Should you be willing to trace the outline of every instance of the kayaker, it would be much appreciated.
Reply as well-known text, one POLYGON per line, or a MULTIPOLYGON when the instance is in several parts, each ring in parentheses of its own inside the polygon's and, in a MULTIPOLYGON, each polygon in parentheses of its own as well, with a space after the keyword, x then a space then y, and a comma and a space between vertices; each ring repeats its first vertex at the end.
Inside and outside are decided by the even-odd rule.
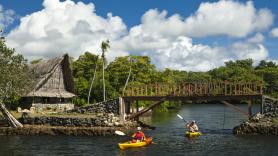
POLYGON ((195 121, 196 120, 193 120, 188 124, 186 126, 189 132, 198 132, 199 130, 197 125, 195 121))
POLYGON ((137 127, 137 131, 131 136, 135 139, 132 140, 132 142, 140 142, 144 140, 146 139, 144 138, 146 138, 144 133, 141 131, 141 127, 137 127))

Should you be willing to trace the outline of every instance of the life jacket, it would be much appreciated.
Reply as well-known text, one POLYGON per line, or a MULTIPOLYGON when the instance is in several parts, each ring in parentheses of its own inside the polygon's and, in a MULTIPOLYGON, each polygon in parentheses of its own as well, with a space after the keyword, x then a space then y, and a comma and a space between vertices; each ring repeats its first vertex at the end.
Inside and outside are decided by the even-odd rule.
POLYGON ((138 140, 143 140, 145 136, 145 134, 143 132, 139 131, 137 131, 134 136, 135 139, 138 140))

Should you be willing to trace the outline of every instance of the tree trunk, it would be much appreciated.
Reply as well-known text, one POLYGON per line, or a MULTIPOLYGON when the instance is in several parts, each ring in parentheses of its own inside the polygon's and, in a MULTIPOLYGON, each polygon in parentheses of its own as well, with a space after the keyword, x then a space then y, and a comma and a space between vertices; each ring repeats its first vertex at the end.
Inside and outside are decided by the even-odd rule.
POLYGON ((106 96, 106 89, 105 91, 106 87, 105 89, 105 83, 104 72, 105 64, 105 60, 103 56, 103 101, 107 101, 106 100, 105 94, 106 96))
POLYGON ((7 122, 8 120, 9 125, 14 128, 19 127, 23 127, 23 125, 13 117, 10 113, 6 108, 4 104, 3 105, 2 101, 0 101, 0 111, 2 112, 3 116, 4 117, 7 122))
POLYGON ((88 96, 87 103, 89 104, 90 97, 93 84, 95 78, 97 66, 97 62, 95 68, 93 78, 91 82, 89 91, 88 96))
POLYGON ((124 92, 128 83, 131 73, 131 66, 129 70, 129 75, 128 76, 124 87, 122 93, 123 96, 124 94, 124 92))

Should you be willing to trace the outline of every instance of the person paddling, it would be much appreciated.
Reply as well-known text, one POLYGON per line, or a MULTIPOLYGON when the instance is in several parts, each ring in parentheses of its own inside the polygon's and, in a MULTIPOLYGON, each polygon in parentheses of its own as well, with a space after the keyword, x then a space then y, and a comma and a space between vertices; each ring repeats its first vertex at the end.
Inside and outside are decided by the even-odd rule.
POLYGON ((198 132, 199 130, 197 125, 195 121, 196 120, 192 120, 191 122, 186 125, 186 129, 187 128, 189 132, 198 132))
POLYGON ((145 140, 146 139, 145 134, 141 131, 141 127, 137 127, 137 131, 131 136, 135 139, 132 140, 133 144, 135 142, 140 142, 145 140))

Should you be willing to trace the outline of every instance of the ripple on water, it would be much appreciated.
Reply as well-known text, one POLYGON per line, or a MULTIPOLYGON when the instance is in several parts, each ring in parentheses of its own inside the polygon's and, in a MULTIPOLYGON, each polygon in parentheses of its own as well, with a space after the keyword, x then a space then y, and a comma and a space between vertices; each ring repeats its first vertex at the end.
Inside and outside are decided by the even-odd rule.
MULTIPOLYGON (((231 129, 245 119, 245 117, 238 113, 228 108, 223 108, 225 105, 211 104, 213 105, 203 104, 199 105, 187 105, 178 110, 170 111, 166 113, 154 114, 154 119, 149 119, 152 124, 156 126, 156 131, 146 130, 145 132, 148 136, 152 136, 155 143, 149 146, 125 150, 119 150, 118 146, 118 142, 123 142, 131 138, 127 136, 97 137, 51 136, 0 136, 0 155, 72 155, 76 155, 125 156, 165 156, 171 155, 180 156, 193 156, 208 155, 219 156, 223 155, 264 156, 274 156, 278 155, 278 151, 277 147, 278 143, 278 137, 252 136, 234 136, 231 129), (193 139, 189 139, 184 136, 185 132, 185 123, 176 116, 176 112, 180 114, 188 121, 195 119, 197 121, 203 135, 193 139)), ((243 109, 247 110, 245 105, 238 105, 243 109)))

